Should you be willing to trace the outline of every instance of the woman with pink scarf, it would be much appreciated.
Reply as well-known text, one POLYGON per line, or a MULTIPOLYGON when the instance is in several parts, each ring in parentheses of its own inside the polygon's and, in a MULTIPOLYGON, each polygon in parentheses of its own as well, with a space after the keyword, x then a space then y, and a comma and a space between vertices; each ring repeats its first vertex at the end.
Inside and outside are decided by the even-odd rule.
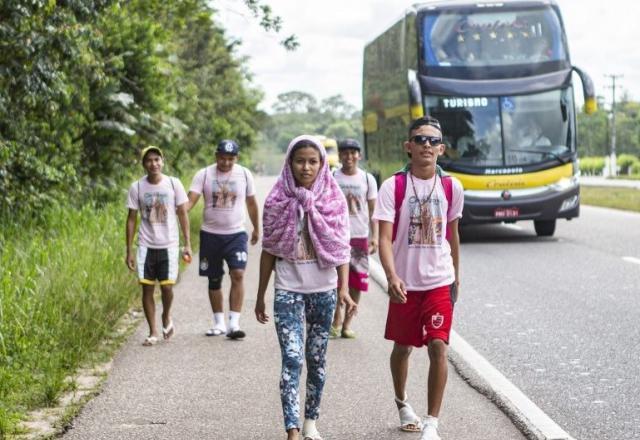
POLYGON ((289 440, 297 439, 300 430, 299 383, 303 362, 306 357, 308 370, 304 421, 301 434, 304 440, 322 440, 314 424, 319 416, 319 406, 324 385, 327 343, 338 294, 340 301, 346 305, 348 314, 355 313, 357 306, 348 294, 348 266, 350 258, 348 207, 342 192, 329 170, 324 147, 314 136, 303 135, 293 139, 289 145, 281 175, 265 201, 263 220, 264 233, 260 266, 260 276, 255 313, 259 322, 267 323, 269 319, 265 305, 265 292, 272 273, 275 269, 274 319, 282 354, 280 389, 286 432, 289 440), (308 337, 304 340, 304 323, 308 337))

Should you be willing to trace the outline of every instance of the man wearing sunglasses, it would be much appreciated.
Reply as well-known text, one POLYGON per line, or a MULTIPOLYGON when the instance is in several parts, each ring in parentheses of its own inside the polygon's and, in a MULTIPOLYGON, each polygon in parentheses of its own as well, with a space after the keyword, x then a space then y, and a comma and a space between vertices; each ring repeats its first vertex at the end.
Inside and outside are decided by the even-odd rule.
POLYGON ((379 249, 381 261, 387 277, 390 299, 385 334, 385 338, 394 341, 390 362, 395 394, 395 401, 400 415, 401 429, 405 431, 422 431, 421 440, 439 440, 438 419, 447 379, 447 348, 453 313, 453 296, 459 284, 458 258, 459 252, 458 222, 463 209, 463 190, 460 182, 444 174, 437 164, 438 157, 444 153, 445 146, 442 142, 442 131, 438 121, 430 117, 423 117, 411 122, 408 139, 403 146, 410 160, 406 169, 386 180, 381 186, 373 218, 379 221, 379 249), (428 409, 426 418, 422 422, 408 402, 405 389, 412 347, 421 347, 427 345, 430 360, 428 384, 428 409))

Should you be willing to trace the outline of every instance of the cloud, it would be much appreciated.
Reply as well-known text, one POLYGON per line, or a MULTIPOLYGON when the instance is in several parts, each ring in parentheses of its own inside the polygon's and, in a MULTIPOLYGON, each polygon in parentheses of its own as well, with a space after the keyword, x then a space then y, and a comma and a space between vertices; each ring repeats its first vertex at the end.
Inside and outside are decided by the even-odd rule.
MULTIPOLYGON (((310 1, 272 0, 268 1, 274 12, 283 18, 284 26, 282 35, 296 34, 302 46, 296 52, 287 52, 278 44, 282 37, 264 32, 239 0, 218 0, 213 4, 220 11, 219 20, 231 36, 239 38, 244 42, 238 52, 249 57, 249 70, 254 73, 254 84, 265 92, 264 109, 269 110, 278 94, 292 90, 306 91, 320 99, 341 93, 347 101, 357 106, 361 105, 362 58, 365 45, 399 19, 411 2, 392 0, 338 0, 310 1)), ((594 81, 597 93, 610 99, 611 91, 604 87, 610 84, 605 74, 621 74, 625 76, 619 81, 621 88, 628 91, 633 98, 638 98, 640 90, 640 57, 636 47, 640 37, 640 31, 634 11, 635 3, 630 0, 608 0, 606 4, 598 0, 558 0, 566 27, 572 62, 589 73, 594 81)), ((576 90, 582 90, 578 84, 576 90)))

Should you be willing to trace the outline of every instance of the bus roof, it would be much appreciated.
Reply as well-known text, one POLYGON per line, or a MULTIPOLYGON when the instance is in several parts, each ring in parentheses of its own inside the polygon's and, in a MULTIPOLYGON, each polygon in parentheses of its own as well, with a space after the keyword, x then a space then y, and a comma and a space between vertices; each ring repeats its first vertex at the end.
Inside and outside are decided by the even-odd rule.
POLYGON ((499 7, 516 5, 524 7, 531 6, 537 6, 556 5, 556 0, 518 0, 486 1, 453 0, 434 0, 427 2, 413 4, 413 10, 418 11, 444 9, 448 10, 453 9, 475 7, 499 7))

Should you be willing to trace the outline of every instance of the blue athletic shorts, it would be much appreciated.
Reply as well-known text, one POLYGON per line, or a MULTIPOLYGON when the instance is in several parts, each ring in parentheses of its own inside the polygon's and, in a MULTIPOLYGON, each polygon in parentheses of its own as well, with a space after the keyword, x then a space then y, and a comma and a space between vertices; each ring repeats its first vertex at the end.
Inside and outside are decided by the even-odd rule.
POLYGON ((221 279, 225 272, 223 266, 223 260, 226 261, 229 270, 240 269, 245 270, 247 262, 247 248, 248 236, 246 232, 226 235, 210 233, 200 230, 200 249, 199 272, 200 276, 207 276, 210 280, 215 279, 221 279))

